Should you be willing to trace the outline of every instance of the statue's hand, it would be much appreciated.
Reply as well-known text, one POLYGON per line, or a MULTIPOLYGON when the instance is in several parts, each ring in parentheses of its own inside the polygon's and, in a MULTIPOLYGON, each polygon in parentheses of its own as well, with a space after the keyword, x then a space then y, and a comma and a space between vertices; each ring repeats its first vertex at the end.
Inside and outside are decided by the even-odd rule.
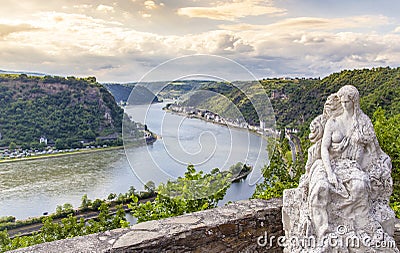
POLYGON ((327 178, 329 183, 331 184, 336 188, 338 188, 338 180, 336 174, 332 173, 334 172, 330 172, 328 173, 327 174, 327 178))

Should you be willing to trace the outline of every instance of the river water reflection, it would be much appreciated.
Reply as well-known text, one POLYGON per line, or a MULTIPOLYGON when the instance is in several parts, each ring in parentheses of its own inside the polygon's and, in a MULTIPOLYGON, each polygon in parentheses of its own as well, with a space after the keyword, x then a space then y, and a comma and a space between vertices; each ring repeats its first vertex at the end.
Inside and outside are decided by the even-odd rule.
MULTIPOLYGON (((232 184, 221 204, 231 201, 249 198, 252 194, 256 183, 260 178, 260 169, 267 162, 266 143, 261 137, 242 130, 232 129, 196 119, 191 119, 178 115, 166 113, 162 110, 163 103, 152 105, 145 118, 148 128, 163 137, 152 145, 134 148, 124 151, 123 149, 64 157, 4 164, 0 164, 0 216, 11 215, 15 216, 19 219, 40 215, 44 212, 54 212, 57 205, 70 202, 75 208, 80 205, 82 195, 87 194, 90 199, 101 198, 106 198, 109 193, 126 193, 132 184, 138 190, 143 189, 143 184, 150 180, 157 184, 184 174, 188 163, 196 164, 196 168, 208 172, 217 167, 223 170, 239 161, 245 162, 254 166, 254 171, 246 180, 232 184)), ((135 119, 143 122, 145 109, 141 106, 128 107, 125 111, 135 119)))

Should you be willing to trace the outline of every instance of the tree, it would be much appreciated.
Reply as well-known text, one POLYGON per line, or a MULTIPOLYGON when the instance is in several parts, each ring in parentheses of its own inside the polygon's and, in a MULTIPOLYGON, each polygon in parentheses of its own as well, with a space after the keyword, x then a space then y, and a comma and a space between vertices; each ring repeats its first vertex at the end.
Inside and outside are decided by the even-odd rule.
POLYGON ((303 174, 305 166, 304 159, 299 159, 294 163, 290 160, 286 159, 285 155, 290 148, 289 147, 287 139, 284 139, 276 143, 276 148, 271 158, 269 165, 265 165, 262 171, 264 179, 262 183, 257 184, 254 192, 252 198, 257 198, 266 199, 282 197, 283 193, 283 190, 297 187, 301 175, 303 174))
POLYGON ((92 204, 92 210, 98 210, 100 207, 104 202, 103 200, 99 199, 95 199, 92 204))
POLYGON ((0 231, 0 250, 1 252, 11 249, 9 248, 10 246, 12 241, 11 240, 9 236, 9 235, 5 229, 4 231, 0 231))
POLYGON ((395 115, 389 118, 385 116, 386 111, 379 107, 374 113, 373 118, 374 128, 380 145, 383 151, 391 157, 392 165, 393 191, 391 198, 390 204, 396 214, 398 219, 400 216, 400 151, 400 140, 398 137, 400 134, 400 114, 395 115))
POLYGON ((68 203, 65 203, 63 206, 64 213, 73 213, 74 211, 72 204, 68 203))
POLYGON ((87 195, 88 194, 84 194, 81 199, 81 203, 80 207, 82 210, 86 210, 89 209, 89 208, 91 205, 92 204, 90 200, 87 195))
POLYGON ((44 150, 46 148, 46 144, 43 142, 41 143, 39 143, 38 148, 40 150, 44 150))
POLYGON ((85 78, 86 81, 90 83, 94 83, 93 84, 97 82, 96 77, 93 76, 85 78))
POLYGON ((21 147, 23 150, 27 150, 31 148, 30 147, 29 143, 23 143, 21 146, 21 147))
POLYGON ((144 189, 150 193, 154 193, 156 187, 154 182, 153 181, 149 181, 144 185, 144 189))
POLYGON ((128 198, 131 198, 132 196, 136 196, 136 190, 134 186, 130 186, 130 187, 126 195, 127 195, 128 198))
POLYGON ((93 131, 93 130, 90 129, 88 130, 83 131, 82 135, 84 139, 90 140, 94 140, 96 139, 96 135, 93 131))
POLYGON ((61 205, 57 205, 56 208, 56 214, 57 216, 62 215, 63 211, 63 207, 61 205))
POLYGON ((112 201, 115 199, 116 199, 117 195, 114 193, 110 193, 107 198, 107 200, 112 201))
POLYGON ((17 147, 16 143, 15 142, 11 142, 9 145, 9 149, 11 150, 15 150, 17 147))
POLYGON ((64 140, 62 139, 57 139, 55 143, 55 148, 59 150, 65 149, 66 148, 66 144, 64 140))
POLYGON ((34 141, 30 143, 30 148, 34 150, 38 148, 39 144, 39 142, 35 141, 34 141))

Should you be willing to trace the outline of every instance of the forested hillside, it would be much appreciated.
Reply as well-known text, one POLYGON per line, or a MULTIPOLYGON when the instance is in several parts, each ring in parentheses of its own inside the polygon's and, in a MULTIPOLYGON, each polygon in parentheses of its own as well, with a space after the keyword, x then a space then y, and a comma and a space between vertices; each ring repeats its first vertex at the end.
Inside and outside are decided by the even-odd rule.
POLYGON ((289 80, 267 80, 261 81, 267 92, 271 94, 271 102, 274 108, 277 119, 277 123, 283 126, 291 125, 295 127, 304 123, 308 128, 308 124, 311 120, 322 112, 323 105, 326 100, 327 96, 339 90, 340 87, 349 84, 353 85, 359 90, 361 99, 361 108, 370 118, 379 106, 388 113, 389 117, 400 113, 400 68, 396 68, 392 69, 388 67, 386 68, 380 68, 356 70, 345 70, 339 73, 332 74, 320 80, 301 79, 289 80), (272 96, 273 91, 276 97, 272 96))
POLYGON ((143 86, 137 85, 137 86, 118 84, 104 84, 104 85, 111 93, 114 97, 117 103, 122 102, 120 101, 127 102, 129 98, 129 104, 139 105, 142 104, 146 104, 150 102, 155 103, 160 102, 155 94, 150 91, 150 90, 143 86), (131 94, 132 90, 135 91, 131 94))
POLYGON ((1 135, 0 146, 9 146, 12 142, 21 147, 31 148, 37 146, 40 138, 44 137, 53 142, 60 141, 64 142, 66 147, 77 145, 82 141, 94 141, 98 137, 112 136, 116 137, 121 134, 123 111, 116 103, 112 95, 92 77, 84 78, 43 76, 45 77, 35 77, 22 74, 17 75, 5 74, 0 76, 0 131, 1 135))
MULTIPOLYGON (((259 80, 270 100, 275 112, 276 120, 278 126, 283 127, 307 128, 311 120, 322 112, 323 105, 326 100, 327 96, 335 92, 341 87, 347 84, 351 84, 358 88, 361 98, 361 108, 370 118, 379 106, 389 114, 386 116, 392 116, 400 113, 400 68, 388 68, 380 68, 356 70, 345 70, 339 73, 332 74, 322 79, 307 79, 303 78, 289 79, 271 79, 259 80)), ((251 123, 257 123, 257 116, 255 111, 249 101, 239 89, 235 88, 236 84, 216 83, 206 83, 197 89, 208 90, 221 94, 225 97, 229 98, 239 108, 246 119, 251 123)), ((229 104, 223 102, 224 98, 220 96, 203 100, 199 99, 198 107, 202 107, 206 105, 210 108, 214 107, 214 111, 224 111, 229 104)))

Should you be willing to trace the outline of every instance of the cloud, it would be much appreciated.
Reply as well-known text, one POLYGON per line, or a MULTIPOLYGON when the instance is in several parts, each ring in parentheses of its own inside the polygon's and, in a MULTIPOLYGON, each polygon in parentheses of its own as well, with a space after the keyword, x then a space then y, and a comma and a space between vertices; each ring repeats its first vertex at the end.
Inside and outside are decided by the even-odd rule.
POLYGON ((343 29, 362 28, 369 28, 384 25, 390 24, 390 21, 388 17, 382 16, 362 15, 364 16, 357 16, 342 18, 327 18, 305 17, 292 18, 284 19, 275 23, 266 25, 241 24, 227 25, 220 25, 220 28, 223 29, 234 31, 255 30, 268 32, 273 33, 289 33, 294 31, 313 30, 322 30, 327 31, 343 29))
POLYGON ((152 17, 152 12, 156 10, 161 7, 163 7, 165 6, 164 3, 157 4, 157 3, 151 0, 145 0, 143 4, 144 10, 139 12, 143 18, 147 19, 152 17))
POLYGON ((121 24, 114 21, 107 21, 102 19, 98 19, 82 14, 72 14, 57 12, 44 12, 36 15, 37 18, 30 21, 30 26, 39 28, 41 29, 30 30, 23 32, 7 34, 7 42, 11 42, 17 47, 31 47, 37 50, 42 50, 48 54, 53 55, 66 56, 69 54, 77 55, 89 51, 95 54, 103 54, 108 55, 112 53, 110 49, 115 42, 115 39, 120 37, 119 33, 122 32, 121 24))
POLYGON ((208 7, 186 7, 178 9, 178 14, 180 15, 187 16, 193 18, 205 18, 217 20, 226 20, 231 21, 248 16, 258 16, 266 14, 271 15, 282 15, 286 13, 285 9, 275 7, 267 1, 255 0, 235 0, 228 2, 219 2, 214 5, 216 6, 208 7))
POLYGON ((400 36, 388 35, 380 35, 372 32, 368 33, 341 32, 337 33, 314 32, 307 32, 295 39, 296 35, 290 36, 278 36, 271 38, 258 38, 258 43, 252 43, 254 46, 254 58, 259 58, 265 60, 268 65, 268 59, 273 59, 273 64, 271 64, 278 73, 288 73, 288 75, 309 76, 324 76, 343 69, 366 68, 377 66, 397 66, 400 61, 400 55, 398 51, 400 47, 396 41, 400 41, 400 36))
POLYGON ((99 5, 98 5, 96 9, 97 11, 108 12, 115 12, 114 7, 106 5, 101 4, 99 5))
POLYGON ((36 28, 28 24, 20 24, 14 25, 4 24, 0 24, 0 38, 5 37, 10 34, 15 33, 29 31, 37 30, 39 28, 36 28))
MULTIPOLYGON (((82 4, 78 5, 73 5, 73 8, 78 9, 89 9, 93 8, 93 5, 87 4, 82 4)), ((69 7, 65 6, 64 5, 64 9, 66 9, 69 7)))
POLYGON ((146 9, 151 10, 156 9, 157 7, 156 3, 154 1, 148 0, 144 2, 144 5, 146 9))
POLYGON ((392 26, 392 21, 384 16, 365 15, 340 18, 326 18, 304 17, 285 19, 266 25, 243 24, 227 25, 221 25, 220 28, 233 33, 248 44, 252 46, 252 50, 243 55, 236 54, 237 59, 254 71, 257 76, 285 75, 298 76, 324 76, 342 69, 365 68, 377 66, 398 66, 400 59, 400 34, 388 33, 379 33, 380 27, 392 26))
MULTIPOLYGON (((395 64, 400 62, 400 34, 379 34, 372 32, 353 32, 349 27, 369 27, 374 17, 352 17, 336 19, 307 18, 285 19, 269 25, 240 24, 233 26, 223 26, 230 29, 222 29, 180 36, 172 35, 161 35, 154 33, 137 31, 118 22, 110 21, 81 14, 71 14, 59 12, 39 13, 36 19, 22 27, 27 29, 5 35, 8 40, 0 42, 4 57, 0 57, 0 65, 6 65, 12 55, 19 54, 16 49, 25 49, 25 52, 34 51, 28 66, 39 66, 31 70, 52 73, 73 73, 79 75, 96 75, 100 81, 132 81, 138 78, 148 70, 166 60, 179 56, 191 54, 209 54, 222 55, 238 61, 247 67, 259 77, 286 75, 307 76, 321 76, 344 68, 367 67, 395 64), (132 76, 132 69, 137 71, 132 76), (32 26, 40 28, 32 30, 32 26), (345 27, 348 31, 342 31, 345 27)), ((375 24, 386 24, 385 18, 380 18, 375 24)), ((24 62, 16 57, 12 62, 24 62)))
POLYGON ((159 0, 147 1, 129 1, 115 0, 110 6, 102 5, 97 1, 88 0, 81 4, 75 0, 73 5, 69 1, 63 0, 61 4, 57 3, 58 8, 32 5, 34 10, 24 13, 22 9, 14 7, 20 12, 17 16, 9 5, 7 11, 0 9, 0 66, 9 69, 20 69, 66 75, 96 75, 100 81, 130 81, 137 80, 146 72, 164 61, 172 58, 190 54, 212 54, 224 56, 237 61, 245 66, 258 77, 283 76, 321 76, 346 68, 359 68, 377 66, 398 66, 400 62, 400 29, 393 19, 382 15, 338 16, 331 18, 293 15, 289 16, 254 17, 258 15, 278 15, 286 13, 284 9, 268 10, 263 7, 274 8, 272 2, 241 0, 219 2, 207 6, 207 1, 166 2, 165 6, 159 0), (184 3, 199 3, 199 13, 191 7, 182 8, 184 3), (241 23, 224 22, 224 20, 240 20, 241 23), (187 18, 203 16, 208 19, 187 18))

